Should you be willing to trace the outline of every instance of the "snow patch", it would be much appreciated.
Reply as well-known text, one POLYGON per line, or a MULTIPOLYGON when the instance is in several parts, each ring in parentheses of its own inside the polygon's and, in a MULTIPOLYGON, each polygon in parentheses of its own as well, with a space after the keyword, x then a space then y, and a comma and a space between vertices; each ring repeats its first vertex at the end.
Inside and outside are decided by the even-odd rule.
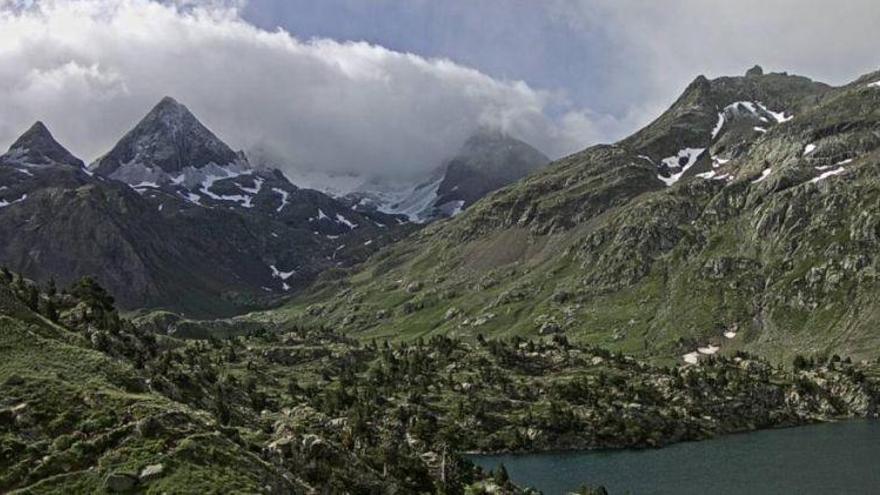
POLYGON ((718 120, 715 126, 712 131, 711 137, 714 139, 716 138, 722 129, 725 122, 724 112, 718 113, 718 120))
POLYGON ((276 210, 276 212, 281 212, 286 205, 287 207, 289 197, 289 193, 283 189, 277 188, 273 188, 272 190, 281 196, 281 204, 276 210))
POLYGON ((269 268, 271 269, 273 278, 277 278, 285 281, 295 274, 297 270, 293 270, 286 272, 280 270, 274 265, 270 265, 269 268))
POLYGON ((336 218, 337 223, 341 223, 345 225, 351 229, 355 229, 358 225, 350 221, 342 215, 337 213, 335 218, 336 218))
POLYGON ((806 145, 803 151, 803 155, 805 156, 810 154, 815 151, 815 149, 818 147, 814 144, 811 143, 806 145))
POLYGON ((791 120, 794 116, 792 115, 786 116, 784 112, 775 112, 769 109, 764 105, 760 102, 756 102, 756 105, 762 110, 771 116, 778 123, 782 123, 791 120))
POLYGON ((709 344, 710 345, 708 345, 704 347, 699 347, 697 350, 698 353, 705 355, 713 355, 717 353, 720 349, 720 347, 709 344))
POLYGON ((671 186, 677 182, 683 175, 686 171, 694 165, 705 150, 705 148, 686 148, 679 151, 677 155, 662 159, 662 163, 671 169, 680 167, 680 171, 671 175, 670 177, 664 177, 658 174, 658 179, 664 182, 667 186, 671 186), (685 160, 683 164, 681 160, 685 160))
POLYGON ((732 177, 728 174, 719 174, 714 170, 703 173, 696 174, 696 178, 697 177, 708 180, 722 180, 727 181, 732 177))
POLYGON ((736 337, 737 335, 737 333, 733 331, 728 331, 723 333, 724 337, 728 339, 732 339, 736 337))
POLYGON ((0 201, 0 208, 9 206, 13 204, 21 202, 27 199, 28 194, 24 194, 19 198, 11 201, 1 200, 0 201))
MULTIPOLYGON (((712 131, 711 139, 715 139, 720 133, 727 120, 727 115, 734 115, 739 112, 745 111, 763 122, 771 123, 771 119, 777 123, 782 123, 792 119, 794 117, 785 114, 784 112, 776 112, 769 109, 761 102, 743 101, 737 101, 725 107, 719 112, 717 122, 712 131)), ((766 129, 759 127, 754 128, 760 132, 766 132, 766 129)))
POLYGON ((155 182, 151 182, 145 181, 140 183, 129 186, 138 192, 143 193, 143 189, 152 188, 157 188, 161 187, 155 182))
POLYGON ((809 181, 812 183, 816 183, 829 177, 843 173, 845 171, 844 167, 840 167, 833 170, 826 171, 814 178, 809 181))
POLYGON ((760 177, 752 181, 753 185, 761 182, 765 180, 772 172, 772 168, 768 168, 763 170, 760 177))

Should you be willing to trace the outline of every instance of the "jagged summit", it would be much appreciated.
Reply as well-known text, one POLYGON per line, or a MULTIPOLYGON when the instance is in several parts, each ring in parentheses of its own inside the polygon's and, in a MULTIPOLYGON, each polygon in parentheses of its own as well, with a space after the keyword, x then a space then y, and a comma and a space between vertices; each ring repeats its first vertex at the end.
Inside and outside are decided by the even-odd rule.
POLYGON ((240 161, 242 157, 224 143, 195 117, 186 106, 171 97, 166 96, 130 131, 125 135, 111 151, 96 161, 93 168, 96 173, 126 180, 126 176, 137 175, 145 169, 158 169, 166 173, 177 173, 189 167, 200 168, 212 163, 221 166, 240 161))
POLYGON ((484 129, 480 130, 466 141, 456 156, 446 164, 444 177, 437 190, 438 197, 434 205, 444 211, 442 216, 447 216, 470 205, 490 192, 500 188, 525 176, 550 162, 549 158, 532 146, 497 129, 484 129))
POLYGON ((51 165, 60 164, 81 168, 85 164, 56 141, 46 126, 41 121, 37 121, 14 142, 7 153, 1 158, 3 162, 28 165, 51 165))

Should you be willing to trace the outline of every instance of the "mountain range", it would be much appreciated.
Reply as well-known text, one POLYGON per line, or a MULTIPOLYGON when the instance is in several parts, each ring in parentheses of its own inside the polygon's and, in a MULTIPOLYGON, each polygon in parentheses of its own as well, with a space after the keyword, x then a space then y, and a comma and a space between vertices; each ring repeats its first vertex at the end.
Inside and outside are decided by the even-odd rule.
POLYGON ((419 211, 368 206, 365 196, 354 202, 292 184, 281 171, 263 163, 254 166, 243 152, 232 150, 180 103, 166 96, 108 152, 87 167, 56 141, 43 123, 37 123, 20 137, 0 159, 0 231, 8 240, 0 249, 0 263, 43 283, 52 278, 65 285, 83 276, 92 275, 112 292, 123 309, 167 309, 193 317, 227 316, 272 305, 305 286, 321 272, 358 263, 385 244, 402 237, 417 227, 410 220, 422 222, 453 214, 449 208, 460 210, 482 195, 513 180, 548 159, 524 143, 499 134, 465 144, 466 155, 460 153, 448 168, 458 175, 443 177, 443 197, 434 190, 419 211), (507 171, 503 165, 506 157, 521 154, 528 160, 507 171), (465 196, 458 195, 454 182, 459 181, 465 196), (481 184, 475 190, 465 183, 481 184))
MULTIPOLYGON (((89 166, 64 149, 38 121, 0 157, 0 262, 0 306, 0 490, 12 493, 535 493, 516 485, 502 466, 489 473, 461 454, 656 447, 764 428, 784 427, 880 415, 880 312, 876 303, 880 293, 880 70, 838 87, 755 67, 742 76, 695 79, 659 118, 618 143, 595 145, 551 163, 528 145, 495 130, 477 133, 423 185, 336 196, 295 186, 281 171, 231 149, 178 102, 166 97, 107 153, 89 166)), ((609 493, 584 486, 579 494, 609 493)))
POLYGON ((449 222, 436 223, 377 253, 347 277, 322 280, 272 317, 329 323, 363 338, 411 338, 442 334, 455 336, 563 334, 589 343, 680 362, 693 362, 715 354, 748 350, 780 359, 798 353, 840 353, 873 357, 880 341, 876 304, 880 216, 876 214, 880 133, 880 73, 871 73, 839 88, 786 73, 765 73, 757 66, 743 76, 695 79, 667 111, 641 130, 615 144, 594 146, 562 159, 486 197, 449 222))
POLYGON ((321 192, 294 187, 277 169, 252 167, 243 153, 234 152, 207 129, 182 104, 166 97, 108 153, 87 168, 54 139, 44 124, 38 122, 18 139, 0 159, 0 235, 7 240, 0 248, 0 263, 45 283, 51 278, 63 285, 89 274, 111 290, 123 308, 168 308, 194 316, 228 315, 268 304, 327 269, 355 262, 405 231, 404 218, 377 212, 358 212, 321 192))

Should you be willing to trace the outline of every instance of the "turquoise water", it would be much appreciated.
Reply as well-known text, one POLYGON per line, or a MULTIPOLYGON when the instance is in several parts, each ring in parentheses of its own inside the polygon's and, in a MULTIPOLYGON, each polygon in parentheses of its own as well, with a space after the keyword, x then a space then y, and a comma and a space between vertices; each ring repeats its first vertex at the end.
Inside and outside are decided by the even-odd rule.
POLYGON ((475 456, 470 459, 481 467, 492 468, 503 462, 511 478, 519 484, 540 489, 547 495, 563 494, 576 489, 582 484, 604 485, 611 495, 628 494, 701 494, 724 495, 759 494, 880 494, 880 421, 850 421, 732 435, 700 442, 685 442, 660 449, 633 451, 591 451, 518 455, 475 456))

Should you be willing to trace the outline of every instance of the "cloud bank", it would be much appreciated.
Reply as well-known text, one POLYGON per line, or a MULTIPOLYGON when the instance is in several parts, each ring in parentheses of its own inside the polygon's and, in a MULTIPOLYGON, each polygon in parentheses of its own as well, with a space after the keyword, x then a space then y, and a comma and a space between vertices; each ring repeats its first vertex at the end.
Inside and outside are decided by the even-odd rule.
POLYGON ((607 137, 606 129, 615 119, 571 110, 551 116, 548 109, 565 103, 560 95, 532 88, 523 82, 499 80, 444 59, 429 59, 361 42, 338 42, 326 39, 300 40, 286 31, 264 31, 242 20, 238 2, 230 1, 55 0, 29 2, 0 0, 0 143, 9 143, 35 120, 42 119, 71 151, 89 161, 105 151, 165 94, 184 102, 203 122, 234 148, 261 150, 278 159, 283 168, 386 175, 394 177, 425 173, 443 160, 480 125, 498 126, 557 157, 607 137))
POLYGON ((640 115, 641 124, 667 107, 698 73, 713 77, 742 74, 754 64, 760 64, 767 70, 795 73, 833 84, 844 84, 863 74, 880 68, 880 56, 877 48, 880 43, 880 8, 875 0, 672 0, 653 2, 637 0, 548 0, 544 5, 549 17, 577 32, 587 33, 607 46, 606 55, 597 65, 612 83, 600 89, 606 98, 620 102, 617 106, 640 115))

